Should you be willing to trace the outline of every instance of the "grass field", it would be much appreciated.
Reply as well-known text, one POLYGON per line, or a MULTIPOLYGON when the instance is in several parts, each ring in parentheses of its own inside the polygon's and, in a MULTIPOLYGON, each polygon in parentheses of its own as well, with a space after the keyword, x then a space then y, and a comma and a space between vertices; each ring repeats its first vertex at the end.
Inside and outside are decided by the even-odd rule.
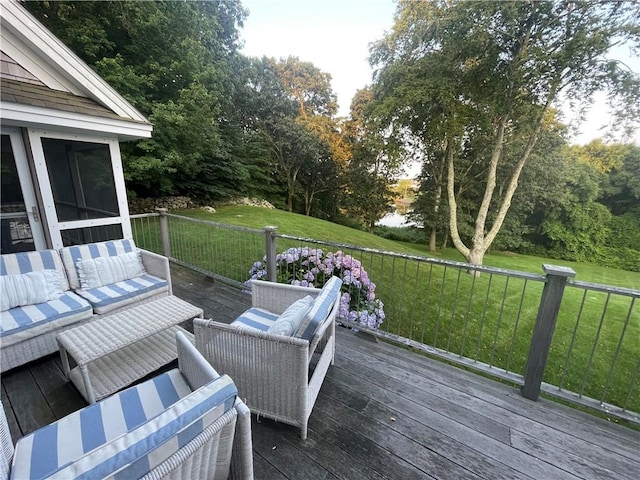
MULTIPOLYGON (((539 281, 510 277, 498 274, 483 274, 477 278, 467 274, 466 270, 435 264, 426 260, 404 258, 343 248, 345 252, 360 260, 377 287, 376 294, 385 304, 386 319, 381 329, 516 373, 523 373, 543 284, 539 281)), ((640 394, 637 384, 637 377, 640 353, 640 305, 632 305, 631 298, 568 287, 565 292, 544 380, 548 383, 635 411, 640 411, 640 394)), ((214 214, 193 210, 175 213, 195 218, 256 229, 269 225, 278 226, 278 233, 411 255, 459 261, 464 259, 454 250, 446 250, 431 257, 426 247, 392 241, 357 230, 301 215, 255 207, 222 207, 214 214)), ((265 247, 264 234, 232 230, 172 218, 170 224, 172 255, 184 261, 239 281, 244 281, 253 262, 262 258, 265 247)), ((485 265, 540 274, 544 263, 571 266, 576 272, 579 280, 638 289, 640 285, 640 273, 508 253, 494 253, 485 257, 485 265)), ((157 224, 151 223, 135 232, 138 244, 159 251, 157 224)), ((307 242, 277 239, 277 250, 282 251, 291 246, 306 246, 307 242)))

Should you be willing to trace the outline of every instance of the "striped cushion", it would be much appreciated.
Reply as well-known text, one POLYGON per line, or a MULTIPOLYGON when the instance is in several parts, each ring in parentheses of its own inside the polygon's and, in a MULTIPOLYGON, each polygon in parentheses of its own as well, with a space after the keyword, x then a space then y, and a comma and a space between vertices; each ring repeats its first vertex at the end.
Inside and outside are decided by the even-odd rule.
POLYGON ((254 307, 247 310, 232 322, 231 325, 235 325, 244 328, 266 332, 275 322, 279 316, 263 309, 254 307))
POLYGON ((14 308, 0 313, 0 336, 3 346, 11 345, 62 326, 70 325, 80 320, 92 317, 93 313, 92 306, 85 300, 72 292, 65 292, 56 299, 44 303, 14 308))
POLYGON ((138 478, 156 466, 185 445, 233 406, 237 393, 236 387, 228 376, 223 376, 191 393, 185 379, 178 370, 174 370, 131 388, 72 414, 19 440, 16 447, 11 478, 84 478, 88 479, 109 477, 120 478, 138 478))
POLYGON ((333 305, 339 297, 342 284, 342 280, 338 277, 332 276, 324 285, 316 298, 312 307, 303 320, 294 336, 310 341, 317 330, 328 317, 333 305))
POLYGON ((67 271, 70 287, 71 289, 76 290, 81 288, 77 268, 77 261, 83 259, 94 259, 100 257, 110 257, 122 254, 136 251, 136 247, 132 239, 123 239, 75 246, 65 247, 60 250, 62 261, 67 271))
POLYGON ((130 303, 164 292, 168 292, 169 289, 167 281, 151 275, 145 273, 145 275, 106 286, 84 290, 80 289, 75 292, 85 299, 93 306, 95 313, 99 314, 103 314, 130 303))
POLYGON ((5 254, 0 257, 0 275, 14 275, 49 269, 57 270, 60 273, 61 281, 60 289, 64 291, 69 290, 69 286, 66 275, 65 269, 61 260, 60 256, 56 250, 44 250, 40 251, 16 253, 17 254, 5 254))

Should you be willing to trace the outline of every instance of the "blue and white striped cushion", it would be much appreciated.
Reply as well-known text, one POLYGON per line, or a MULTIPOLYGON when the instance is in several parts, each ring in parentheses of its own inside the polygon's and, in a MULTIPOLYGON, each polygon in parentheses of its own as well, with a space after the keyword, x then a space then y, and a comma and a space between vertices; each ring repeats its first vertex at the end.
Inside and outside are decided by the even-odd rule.
POLYGON ((83 478, 88 479, 109 477, 115 474, 115 478, 137 478, 159 464, 205 429, 233 406, 238 391, 231 379, 225 375, 191 393, 185 379, 176 369, 81 410, 18 441, 12 469, 12 478, 83 478))
POLYGON ((41 478, 51 475, 59 469, 98 447, 136 428, 161 413, 180 399, 190 394, 191 390, 186 380, 177 368, 139 385, 130 388, 71 414, 58 421, 21 438, 17 443, 13 463, 12 478, 41 478))
POLYGON ((8 346, 35 336, 50 330, 75 323, 80 320, 92 317, 93 313, 92 306, 85 300, 72 292, 65 292, 56 299, 43 303, 14 308, 0 313, 0 336, 3 346, 8 346), (51 322, 56 322, 55 327, 51 322))
POLYGON ((332 307, 339 295, 342 284, 342 280, 338 277, 332 276, 324 285, 316 298, 312 307, 305 317, 294 335, 296 337, 308 340, 310 341, 319 327, 328 317, 332 307))
POLYGON ((68 274, 69 283, 71 289, 76 290, 81 287, 77 270, 77 261, 80 259, 94 259, 100 257, 108 257, 136 251, 136 247, 132 239, 122 239, 90 244, 66 247, 62 248, 60 252, 63 262, 68 274))
POLYGON ((244 312, 231 323, 231 325, 235 325, 244 328, 266 332, 275 322, 279 316, 261 308, 252 307, 244 312))
POLYGON ((61 288, 64 292, 70 288, 67 279, 65 269, 61 260, 60 256, 56 250, 40 250, 42 251, 26 252, 11 254, 5 254, 0 257, 0 275, 14 275, 49 269, 57 270, 61 275, 61 288))
POLYGON ((148 274, 106 286, 84 290, 80 289, 75 292, 85 299, 93 306, 95 313, 100 314, 107 313, 121 306, 131 303, 132 299, 139 300, 155 295, 164 291, 168 292, 168 281, 159 278, 148 274))

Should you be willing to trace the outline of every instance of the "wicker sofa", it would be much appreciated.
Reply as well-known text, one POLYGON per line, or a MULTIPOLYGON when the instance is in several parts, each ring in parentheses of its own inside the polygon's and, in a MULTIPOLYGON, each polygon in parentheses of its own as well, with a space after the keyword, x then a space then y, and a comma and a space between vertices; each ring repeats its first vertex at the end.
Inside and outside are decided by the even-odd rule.
POLYGON ((194 319, 194 330, 196 346, 206 359, 222 373, 228 374, 234 378, 240 395, 253 413, 299 427, 302 439, 306 439, 308 420, 327 372, 334 360, 335 348, 335 320, 339 309, 341 280, 335 276, 320 289, 253 280, 251 284, 253 306, 229 325, 211 320, 194 319), (292 305, 310 295, 314 300, 301 323, 291 335, 277 334, 269 331, 292 305))
POLYGON ((79 478, 123 478, 224 479, 228 478, 253 479, 253 469, 250 412, 237 396, 237 388, 230 377, 218 375, 183 334, 176 333, 179 367, 73 413, 18 440, 14 450, 4 412, 0 407, 0 436, 2 443, 0 454, 0 479, 79 478))
POLYGON ((85 321, 93 320, 105 314, 111 314, 171 293, 171 284, 168 258, 143 250, 138 250, 132 240, 125 239, 63 248, 61 251, 48 250, 2 255, 0 259, 0 277, 2 277, 3 303, 0 319, 0 371, 5 371, 57 351, 56 335, 63 330, 85 321), (137 251, 143 266, 143 274, 132 278, 94 288, 82 288, 78 268, 80 260, 87 264, 96 259, 111 259, 137 251), (12 298, 5 304, 4 296, 10 289, 17 290, 12 298))

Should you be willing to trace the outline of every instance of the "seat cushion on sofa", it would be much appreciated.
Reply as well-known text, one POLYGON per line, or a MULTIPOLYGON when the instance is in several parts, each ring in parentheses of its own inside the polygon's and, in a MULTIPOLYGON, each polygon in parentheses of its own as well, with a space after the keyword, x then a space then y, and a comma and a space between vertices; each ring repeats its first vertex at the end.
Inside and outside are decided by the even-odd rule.
POLYGON ((181 448, 233 407, 238 392, 230 377, 225 375, 191 393, 179 370, 173 370, 72 414, 19 440, 16 447, 11 478, 44 478, 50 476, 57 478, 139 478, 181 448))
POLYGON ((261 308, 252 307, 244 312, 230 324, 253 330, 267 332, 271 326, 275 323, 279 316, 261 308))
POLYGON ((48 331, 75 323, 93 316, 92 306, 85 300, 72 292, 65 292, 56 299, 43 303, 14 308, 0 313, 0 335, 3 347, 15 344, 48 331))
POLYGON ((332 276, 324 285, 316 298, 312 307, 303 320, 294 336, 311 341, 315 333, 318 329, 328 317, 334 304, 341 294, 342 280, 336 276, 332 276))
POLYGON ((191 393, 188 383, 178 369, 174 369, 150 380, 130 388, 71 414, 20 439, 17 444, 13 462, 12 477, 17 479, 24 478, 41 478, 50 475, 66 464, 76 460, 86 453, 138 427, 161 413, 180 399, 191 393))
POLYGON ((104 314, 126 305, 164 292, 168 292, 169 288, 167 281, 151 275, 147 274, 142 276, 101 287, 83 290, 83 288, 75 292, 90 303, 97 314, 104 314))
POLYGON ((77 267, 78 260, 91 259, 102 257, 111 257, 136 251, 137 249, 132 239, 119 239, 110 241, 81 245, 65 247, 60 250, 60 255, 68 276, 69 284, 71 289, 76 290, 81 288, 77 267))

